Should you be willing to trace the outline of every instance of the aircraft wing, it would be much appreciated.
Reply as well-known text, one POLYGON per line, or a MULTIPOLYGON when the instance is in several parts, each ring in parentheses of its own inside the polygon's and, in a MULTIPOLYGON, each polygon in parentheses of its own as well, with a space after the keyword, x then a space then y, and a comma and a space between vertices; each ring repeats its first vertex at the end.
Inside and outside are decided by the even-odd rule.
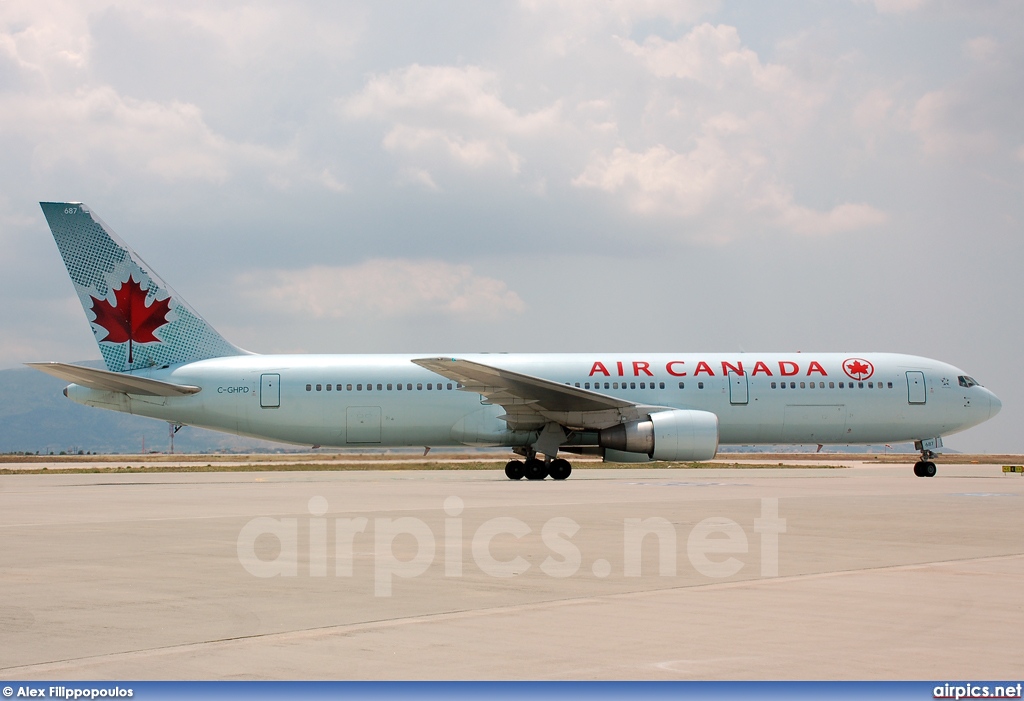
POLYGON ((416 359, 411 362, 463 385, 465 390, 479 393, 491 404, 501 405, 507 413, 502 417, 513 429, 527 429, 538 428, 552 421, 572 429, 591 430, 610 427, 625 421, 645 419, 650 410, 664 408, 641 405, 619 398, 537 377, 463 359, 443 357, 416 359))
POLYGON ((75 365, 55 362, 46 362, 42 363, 27 363, 28 366, 67 381, 97 390, 149 396, 160 396, 164 397, 183 396, 198 393, 202 388, 188 385, 179 385, 159 380, 75 365))

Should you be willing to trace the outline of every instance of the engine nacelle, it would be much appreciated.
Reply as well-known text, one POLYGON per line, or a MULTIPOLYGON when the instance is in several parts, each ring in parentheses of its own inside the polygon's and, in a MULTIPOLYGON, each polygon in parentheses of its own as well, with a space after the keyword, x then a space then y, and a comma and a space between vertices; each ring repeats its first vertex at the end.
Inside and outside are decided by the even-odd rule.
POLYGON ((649 420, 628 423, 601 430, 599 434, 599 445, 609 449, 646 454, 656 460, 709 460, 717 453, 719 434, 718 418, 714 413, 697 410, 667 410, 650 414, 649 420))

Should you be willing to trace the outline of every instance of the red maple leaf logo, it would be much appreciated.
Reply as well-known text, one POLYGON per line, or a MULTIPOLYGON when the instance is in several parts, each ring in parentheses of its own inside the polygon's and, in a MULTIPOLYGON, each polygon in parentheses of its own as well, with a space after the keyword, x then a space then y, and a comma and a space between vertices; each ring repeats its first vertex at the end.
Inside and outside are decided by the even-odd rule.
POLYGON ((844 372, 853 379, 860 380, 865 380, 872 376, 874 369, 872 364, 868 361, 855 358, 844 361, 843 366, 844 372))
POLYGON ((115 343, 129 342, 128 364, 133 363, 133 343, 161 342, 153 332, 169 322, 166 317, 170 310, 169 299, 154 300, 150 306, 146 305, 147 290, 143 290, 140 283, 130 276, 129 280, 114 290, 115 304, 111 304, 104 298, 92 297, 93 301, 92 310, 96 317, 93 323, 105 330, 108 334, 99 340, 115 343))

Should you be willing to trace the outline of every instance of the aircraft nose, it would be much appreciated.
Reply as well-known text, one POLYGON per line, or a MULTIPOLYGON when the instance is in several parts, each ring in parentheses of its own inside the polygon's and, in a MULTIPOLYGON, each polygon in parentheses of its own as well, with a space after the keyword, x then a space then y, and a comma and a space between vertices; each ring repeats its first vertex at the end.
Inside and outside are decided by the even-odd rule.
POLYGON ((998 414, 1001 409, 1002 405, 1001 401, 999 399, 993 392, 989 391, 990 411, 989 418, 991 418, 998 414))

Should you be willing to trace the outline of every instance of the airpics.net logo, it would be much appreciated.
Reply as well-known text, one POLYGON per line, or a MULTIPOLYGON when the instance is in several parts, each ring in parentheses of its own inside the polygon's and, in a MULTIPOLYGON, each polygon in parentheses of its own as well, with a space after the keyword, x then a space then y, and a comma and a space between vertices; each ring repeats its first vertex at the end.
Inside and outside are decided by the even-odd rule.
POLYGON ((444 517, 435 529, 418 517, 326 517, 330 504, 320 495, 308 500, 309 518, 254 517, 244 525, 237 538, 237 558, 247 573, 259 578, 288 577, 351 577, 372 572, 375 597, 392 597, 396 579, 411 579, 425 574, 440 558, 445 578, 460 578, 472 567, 484 575, 500 579, 520 577, 536 568, 546 576, 558 579, 586 575, 601 579, 619 573, 626 578, 645 576, 676 577, 679 573, 679 546, 685 542, 685 555, 694 572, 706 578, 721 579, 736 575, 748 564, 742 559, 758 546, 761 578, 779 576, 779 537, 786 532, 786 520, 779 517, 778 498, 761 498, 760 513, 746 528, 734 519, 718 516, 703 518, 689 529, 660 516, 622 519, 621 564, 617 572, 610 558, 596 558, 585 567, 583 553, 577 542, 583 529, 575 519, 559 516, 547 519, 538 529, 518 517, 498 516, 468 527, 463 516, 465 502, 455 495, 443 500, 444 517), (645 543, 656 551, 656 562, 644 561, 645 543), (541 552, 526 543, 527 537, 539 534, 541 552), (309 548, 300 559, 300 541, 309 548), (328 546, 328 534, 333 533, 333 548, 328 546))

